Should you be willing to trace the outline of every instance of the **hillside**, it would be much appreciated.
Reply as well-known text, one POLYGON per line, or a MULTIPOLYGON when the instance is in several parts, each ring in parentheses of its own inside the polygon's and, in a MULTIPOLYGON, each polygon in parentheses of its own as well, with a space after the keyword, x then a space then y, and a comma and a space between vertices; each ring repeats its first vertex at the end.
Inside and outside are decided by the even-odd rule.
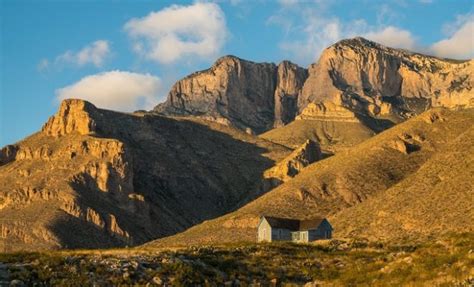
POLYGON ((474 121, 474 113, 472 109, 454 111, 445 109, 433 109, 383 132, 367 140, 351 149, 310 165, 295 177, 238 210, 217 219, 205 222, 177 235, 152 242, 146 246, 165 246, 255 240, 258 217, 263 214, 273 216, 307 218, 317 215, 328 216, 335 226, 335 236, 366 236, 374 229, 374 237, 378 239, 400 239, 400 226, 384 232, 386 218, 390 217, 390 226, 407 222, 409 231, 423 228, 423 232, 407 232, 406 235, 413 235, 415 239, 451 231, 472 231, 473 225, 466 215, 472 214, 472 188, 469 189, 472 176, 472 128, 474 121), (436 187, 433 193, 429 192, 436 181, 430 182, 436 169, 445 170, 447 176, 443 178, 443 184, 436 187), (378 208, 383 206, 380 220, 373 220, 378 208), (405 197, 405 185, 411 182, 412 186, 405 197), (421 206, 416 205, 427 199, 428 194, 430 198, 421 206), (429 173, 431 178, 419 180, 429 173), (429 216, 424 216, 429 212, 436 212, 429 216), (378 204, 372 207, 372 200, 378 204), (458 174, 450 177, 449 173, 458 174), (422 214, 424 219, 418 219, 422 214))
POLYGON ((387 238, 408 239, 435 234, 450 232, 474 232, 474 225, 472 221, 474 217, 474 144, 474 125, 471 123, 466 130, 452 140, 446 142, 442 152, 436 153, 416 172, 392 187, 384 191, 354 207, 344 210, 333 216, 332 221, 340 236, 349 237, 355 236, 382 239, 387 238))
POLYGON ((62 103, 58 113, 47 122, 41 131, 15 144, 4 147, 0 152, 0 250, 74 248, 98 248, 139 244, 163 236, 174 234, 202 221, 224 214, 235 209, 259 195, 264 171, 289 154, 291 150, 223 125, 198 119, 167 118, 150 114, 126 114, 99 109, 87 102, 79 100, 67 100, 62 103))
POLYGON ((295 120, 287 125, 273 129, 260 135, 260 137, 279 144, 294 148, 300 145, 308 139, 319 143, 322 149, 328 153, 333 153, 342 150, 350 148, 366 140, 381 131, 393 125, 390 121, 377 120, 358 114, 356 114, 341 106, 338 106, 330 102, 324 103, 310 104, 297 116, 295 120))

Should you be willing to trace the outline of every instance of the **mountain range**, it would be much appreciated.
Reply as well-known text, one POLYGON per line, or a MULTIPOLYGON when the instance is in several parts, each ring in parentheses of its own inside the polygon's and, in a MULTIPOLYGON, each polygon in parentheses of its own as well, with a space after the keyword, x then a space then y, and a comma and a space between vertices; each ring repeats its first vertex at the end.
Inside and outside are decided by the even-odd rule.
POLYGON ((14 144, 3 147, 0 152, 0 247, 6 250, 27 250, 77 248, 99 248, 137 245, 160 246, 229 242, 255 240, 255 228, 260 215, 306 218, 325 215, 334 224, 336 237, 364 237, 376 240, 417 240, 449 232, 473 231, 473 187, 474 60, 443 59, 388 47, 360 38, 341 40, 324 50, 318 61, 306 69, 285 60, 279 64, 250 62, 234 56, 221 57, 209 69, 194 73, 178 81, 171 89, 166 100, 150 111, 123 113, 101 109, 86 101, 75 99, 65 100, 40 131, 14 144))

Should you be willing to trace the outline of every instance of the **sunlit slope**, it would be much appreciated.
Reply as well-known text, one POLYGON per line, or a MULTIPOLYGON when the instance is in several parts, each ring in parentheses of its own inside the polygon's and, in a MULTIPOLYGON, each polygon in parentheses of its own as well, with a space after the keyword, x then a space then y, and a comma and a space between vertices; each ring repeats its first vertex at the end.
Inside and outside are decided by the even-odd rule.
MULTIPOLYGON (((212 243, 247 240, 255 240, 256 226, 260 215, 307 218, 317 215, 330 216, 336 227, 335 236, 348 235, 343 221, 334 216, 354 206, 358 215, 344 217, 363 230, 364 223, 357 225, 357 221, 368 222, 374 217, 361 216, 364 212, 361 206, 367 206, 371 197, 377 196, 380 204, 390 201, 390 197, 384 198, 383 194, 395 189, 398 184, 402 185, 418 173, 445 160, 444 165, 472 174, 472 166, 464 164, 467 159, 455 160, 455 156, 449 156, 447 150, 452 149, 461 151, 469 149, 473 140, 461 140, 471 135, 467 131, 474 123, 474 114, 472 109, 456 111, 435 108, 375 136, 347 151, 310 165, 294 178, 238 210, 217 219, 205 222, 177 235, 150 243, 151 246, 212 243)), ((466 203, 466 196, 461 196, 465 201, 450 201, 450 208, 436 208, 432 218, 446 216, 446 213, 457 209, 459 214, 468 214, 473 210, 466 203)), ((473 225, 464 218, 450 217, 453 222, 442 231, 470 229, 473 225)), ((459 176, 446 178, 446 186, 458 186, 464 190, 469 184, 471 177, 459 176)), ((428 192, 423 184, 413 184, 411 195, 417 197, 419 202, 425 199, 428 192)), ((433 197, 430 204, 443 206, 444 197, 433 197)), ((403 206, 398 206, 397 212, 411 217, 419 214, 403 210, 403 206)), ((427 226, 424 234, 436 234, 440 232, 439 228, 427 226)), ((457 189, 445 189, 440 187, 448 196, 457 197, 457 189)), ((356 236, 366 234, 357 231, 350 234, 356 236)), ((405 200, 400 194, 400 200, 414 201, 409 196, 405 200)), ((392 238, 393 234, 389 233, 387 237, 392 238)))
POLYGON ((447 142, 445 148, 427 161, 417 172, 406 178, 396 185, 382 192, 362 203, 353 207, 342 211, 331 218, 339 236, 354 236, 370 238, 384 238, 409 239, 423 237, 433 234, 440 234, 454 231, 459 232, 474 231, 474 127, 471 123, 471 127, 466 126, 466 131, 451 141, 447 142))

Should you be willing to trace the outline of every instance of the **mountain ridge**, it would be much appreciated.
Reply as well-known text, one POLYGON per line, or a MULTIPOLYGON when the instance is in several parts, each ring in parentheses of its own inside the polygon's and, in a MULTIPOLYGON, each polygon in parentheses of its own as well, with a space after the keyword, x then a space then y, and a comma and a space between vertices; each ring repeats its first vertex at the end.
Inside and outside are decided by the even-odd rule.
MULTIPOLYGON (((378 194, 386 194, 397 202, 403 202, 393 185, 417 175, 418 169, 442 151, 441 145, 459 134, 461 129, 472 124, 474 60, 457 63, 390 48, 359 38, 339 42, 324 51, 318 62, 305 69, 287 61, 279 63, 256 63, 231 56, 222 57, 210 69, 194 73, 177 82, 171 90, 168 100, 149 112, 122 113, 101 109, 86 101, 71 99, 62 102, 57 113, 46 122, 40 131, 16 143, 0 148, 0 183, 0 211, 0 243, 12 250, 74 248, 98 248, 135 245, 178 233, 193 226, 188 232, 158 242, 158 246, 201 230, 217 231, 212 238, 196 237, 196 242, 215 242, 229 230, 240 232, 236 239, 251 239, 257 211, 290 216, 302 216, 298 212, 313 209, 327 216, 341 215, 335 222, 340 234, 364 235, 357 224, 343 224, 354 214, 364 213, 367 200, 378 194)), ((461 143, 456 143, 463 153, 468 149, 461 143)), ((449 158, 457 167, 463 163, 449 158)), ((371 229, 376 235, 379 230, 376 226, 371 229)))
POLYGON ((474 105, 474 96, 472 96, 474 65, 474 60, 455 61, 387 47, 360 37, 341 40, 323 51, 318 61, 305 69, 285 60, 276 65, 272 63, 257 63, 244 60, 234 56, 225 56, 217 60, 211 68, 187 76, 175 84, 165 102, 157 106, 154 111, 166 114, 185 114, 199 116, 208 116, 223 123, 234 125, 244 130, 248 129, 259 134, 268 130, 288 124, 312 102, 330 102, 375 119, 388 119, 395 123, 424 111, 432 106, 441 106, 450 107, 474 105), (278 76, 277 81, 252 82, 240 73, 246 69, 238 69, 237 75, 233 69, 216 69, 229 61, 257 67, 261 65, 267 67, 267 71, 260 71, 264 78, 274 79, 275 70, 284 70, 278 76), (259 95, 255 97, 266 103, 264 107, 248 106, 249 116, 243 113, 232 114, 233 105, 221 99, 229 97, 245 98, 255 93, 259 95), (233 85, 256 85, 255 91, 242 90, 241 94, 231 94, 228 90, 233 85), (197 93, 206 99, 205 104, 192 103, 197 93), (214 78, 220 83, 220 88, 216 89, 206 83, 214 78), (255 117, 262 117, 264 124, 256 125, 253 121, 255 117), (287 89, 280 89, 278 82, 287 82, 287 89), (279 89, 283 91, 280 98, 284 101, 278 101, 277 96, 279 89), (195 82, 202 82, 200 87, 192 88, 195 82), (193 110, 194 105, 199 105, 199 113, 193 110), (180 106, 175 105, 176 101, 186 101, 180 106), (207 82, 199 79, 207 74, 207 82), (227 77, 232 77, 232 84, 228 81, 227 77), (285 110, 283 120, 280 112, 285 110), (207 91, 215 91, 211 96, 207 91), (180 86, 189 87, 183 90, 180 86))

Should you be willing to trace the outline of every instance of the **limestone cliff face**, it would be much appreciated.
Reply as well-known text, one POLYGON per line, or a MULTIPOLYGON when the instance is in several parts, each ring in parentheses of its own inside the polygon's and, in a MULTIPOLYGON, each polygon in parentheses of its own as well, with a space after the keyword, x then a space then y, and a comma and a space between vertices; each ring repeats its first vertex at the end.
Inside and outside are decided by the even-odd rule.
POLYGON ((227 56, 218 60, 210 69, 192 74, 176 83, 169 94, 166 102, 157 106, 154 111, 170 115, 196 115, 253 132, 259 133, 288 124, 311 103, 331 102, 363 116, 388 119, 397 122, 418 114, 432 107, 468 107, 474 105, 474 60, 468 61, 447 60, 386 47, 359 37, 338 42, 325 50, 317 63, 312 64, 307 71, 285 60, 277 66, 273 64, 249 62, 232 56, 227 56))
POLYGON ((474 68, 473 61, 461 61, 445 60, 401 50, 389 48, 361 38, 355 38, 341 41, 325 50, 317 63, 311 65, 309 69, 309 76, 303 87, 298 103, 299 111, 303 110, 311 102, 329 101, 343 105, 354 111, 371 116, 385 116, 394 115, 402 118, 406 118, 419 113, 431 107, 441 106, 450 108, 458 106, 472 106, 474 95, 474 68))
POLYGON ((298 111, 297 104, 299 94, 308 75, 307 70, 300 67, 288 61, 284 61, 278 65, 277 72, 277 84, 274 96, 275 108, 274 117, 275 115, 274 123, 274 127, 279 127, 285 125, 294 120, 298 111))
POLYGON ((43 126, 42 131, 49 135, 56 137, 77 132, 78 134, 85 135, 95 133, 96 124, 91 114, 97 112, 95 107, 91 104, 85 101, 74 99, 69 99, 62 102, 60 107, 58 113, 50 118, 47 123, 43 126))
POLYGON ((360 122, 356 117, 355 113, 344 107, 336 104, 330 101, 315 103, 309 103, 296 118, 298 120, 316 120, 323 121, 346 122, 353 122, 357 123, 360 122))
POLYGON ((278 66, 268 63, 256 63, 243 60, 233 56, 226 56, 218 60, 210 69, 192 74, 177 82, 171 90, 165 103, 159 105, 155 108, 156 112, 169 115, 191 115, 200 116, 243 129, 250 129, 257 133, 270 129, 275 125, 280 125, 292 120, 296 111, 296 99, 306 76, 305 70, 289 62, 283 62, 278 66))

